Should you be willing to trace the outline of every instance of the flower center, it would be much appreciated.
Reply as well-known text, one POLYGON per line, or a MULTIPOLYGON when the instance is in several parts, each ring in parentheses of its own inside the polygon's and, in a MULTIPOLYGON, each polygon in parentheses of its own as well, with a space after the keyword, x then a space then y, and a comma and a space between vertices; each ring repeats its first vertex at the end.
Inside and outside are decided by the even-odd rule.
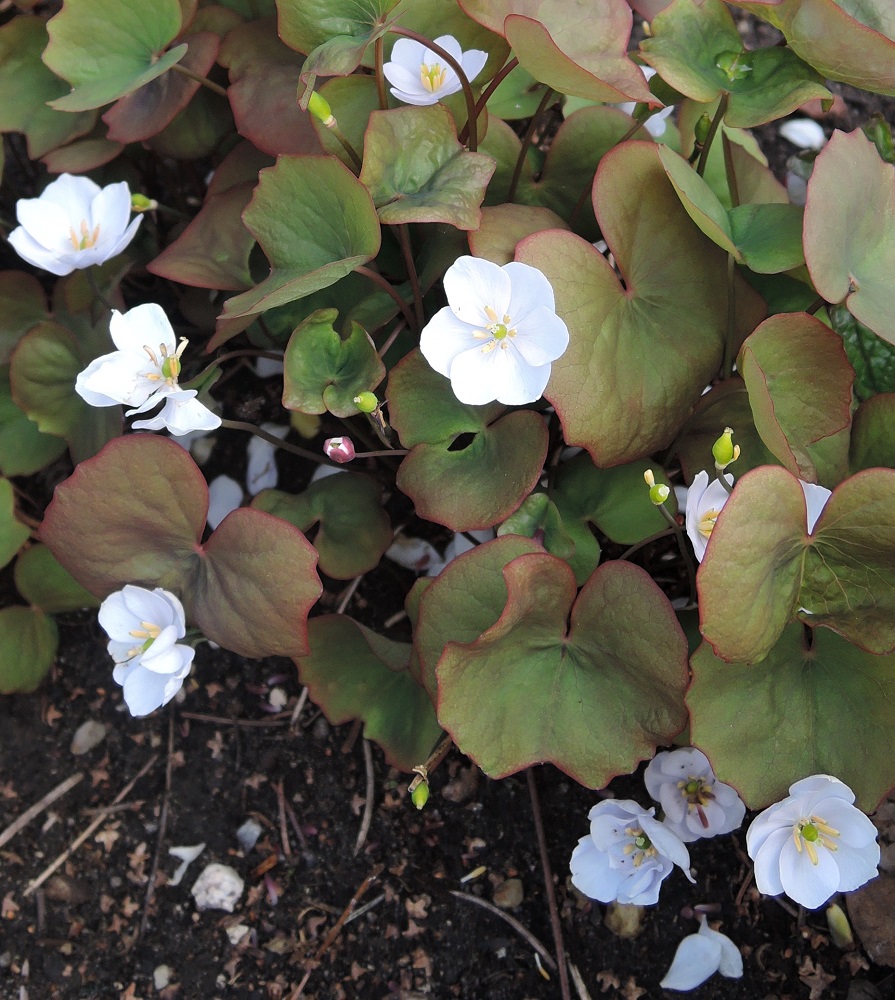
POLYGON ((159 356, 146 344, 143 348, 156 370, 141 374, 149 381, 163 381, 170 387, 176 386, 178 377, 182 369, 180 358, 188 343, 187 338, 182 338, 174 355, 169 355, 167 345, 159 344, 159 356))
POLYGON ((506 350, 509 346, 510 340, 516 336, 517 330, 508 326, 511 322, 510 316, 506 314, 500 319, 496 311, 490 306, 486 306, 484 311, 489 322, 484 328, 473 333, 475 339, 489 341, 481 347, 481 353, 486 354, 498 347, 506 350))
POLYGON ((710 537, 720 512, 718 509, 711 508, 703 514, 698 523, 698 531, 706 538, 710 537))
POLYGON ((147 651, 160 634, 162 630, 160 626, 149 622, 140 621, 141 628, 130 630, 128 634, 134 638, 144 640, 141 644, 135 646, 127 652, 129 658, 147 651))
POLYGON ((81 250, 92 248, 97 243, 99 236, 101 227, 98 223, 91 233, 86 220, 82 219, 80 223, 80 239, 73 226, 70 229, 70 240, 75 250, 81 250))
POLYGON ((696 776, 690 776, 686 781, 682 780, 677 783, 680 793, 687 803, 688 812, 695 810, 704 829, 708 829, 709 821, 705 813, 704 806, 715 798, 711 784, 703 778, 696 776))
POLYGON ((440 63, 437 62, 431 65, 425 63, 421 63, 420 70, 420 76, 421 82, 424 88, 431 93, 435 93, 442 88, 445 82, 447 72, 447 68, 442 68, 440 63))
POLYGON ((830 851, 835 851, 839 848, 835 841, 840 832, 829 826, 823 818, 813 815, 808 818, 801 818, 793 827, 793 837, 796 849, 800 853, 804 849, 813 865, 817 865, 819 860, 817 849, 818 844, 830 851))
POLYGON ((658 852, 652 844, 649 838, 638 825, 625 828, 625 834, 631 837, 631 841, 625 845, 624 850, 625 855, 633 855, 632 861, 635 868, 640 866, 645 858, 651 858, 656 856, 658 852))

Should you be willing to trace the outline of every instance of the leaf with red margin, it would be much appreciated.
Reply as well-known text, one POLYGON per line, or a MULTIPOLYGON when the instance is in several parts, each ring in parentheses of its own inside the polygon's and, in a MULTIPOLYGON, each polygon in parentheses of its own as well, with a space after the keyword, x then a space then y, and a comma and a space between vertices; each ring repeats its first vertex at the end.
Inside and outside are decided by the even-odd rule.
POLYGON ((171 590, 182 599, 189 619, 197 622, 208 638, 244 656, 301 655, 307 650, 306 615, 323 590, 315 570, 316 553, 299 530, 283 521, 260 511, 243 508, 229 515, 203 546, 201 542, 208 506, 208 492, 203 475, 185 450, 168 439, 146 435, 117 437, 94 458, 79 464, 72 476, 57 488, 41 528, 41 538, 71 575, 96 596, 104 597, 128 583, 171 590))
POLYGON ((546 553, 534 553, 511 560, 503 570, 509 597, 500 619, 471 644, 449 642, 437 664, 439 720, 458 746, 492 777, 504 777, 534 763, 551 762, 583 785, 603 788, 614 775, 629 772, 677 734, 687 722, 682 698, 687 684, 687 643, 667 598, 641 568, 617 560, 603 565, 593 573, 577 596, 574 575, 566 562, 546 553))
POLYGON ((848 362, 841 338, 820 321, 804 313, 783 313, 765 320, 743 343, 737 366, 746 384, 756 428, 766 446, 790 473, 810 483, 818 482, 818 470, 808 447, 842 430, 850 425, 854 371, 848 362))
POLYGON ((805 499, 797 479, 782 468, 761 467, 740 478, 718 518, 697 576, 702 631, 717 655, 730 662, 757 663, 773 649, 788 622, 801 609, 804 621, 812 627, 827 626, 868 652, 888 655, 895 647, 895 469, 869 469, 843 481, 831 495, 810 537, 807 532, 805 499))
MULTIPOLYGON (((544 396, 557 408, 568 444, 585 446, 599 467, 628 463, 669 444, 720 365, 727 332, 727 257, 691 222, 663 168, 655 144, 629 141, 604 155, 594 182, 593 197, 597 219, 624 281, 623 285, 607 261, 589 243, 571 234, 555 231, 539 233, 520 242, 516 259, 541 269, 554 287, 557 313, 569 326, 570 346, 554 364, 544 396)), ((736 280, 737 339, 751 331, 762 318, 764 305, 755 292, 736 280)))
POLYGON ((895 342, 895 168, 881 159, 873 143, 858 130, 849 134, 837 130, 816 159, 808 187, 803 233, 806 264, 818 293, 831 303, 844 302, 853 316, 887 341, 895 342))
POLYGON ((276 32, 276 18, 270 17, 240 25, 229 32, 222 45, 219 62, 228 69, 231 83, 228 93, 238 132, 269 155, 320 153, 321 147, 308 112, 300 110, 296 95, 303 58, 281 41, 276 32))
MULTIPOLYGON (((101 117, 109 127, 107 139, 124 144, 142 141, 160 133, 187 106, 201 84, 181 73, 174 72, 163 74, 137 90, 120 99, 101 117)), ((187 36, 188 49, 180 65, 191 72, 204 78, 215 63, 220 45, 220 37, 210 32, 202 32, 187 36)))
POLYGON ((408 670, 411 646, 381 637, 344 615, 327 615, 314 618, 309 624, 310 653, 297 659, 301 681, 308 687, 311 699, 320 706, 329 721, 336 725, 355 719, 364 721, 364 737, 374 741, 383 749, 388 765, 407 771, 426 760, 441 733, 432 704, 425 690, 408 670))

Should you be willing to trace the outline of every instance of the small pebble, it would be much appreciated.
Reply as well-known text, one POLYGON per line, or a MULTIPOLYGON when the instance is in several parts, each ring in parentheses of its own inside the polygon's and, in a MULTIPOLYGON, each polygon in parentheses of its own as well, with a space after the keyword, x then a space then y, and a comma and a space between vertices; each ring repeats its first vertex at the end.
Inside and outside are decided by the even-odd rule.
POLYGON ((236 836, 243 853, 247 854, 253 849, 261 834, 262 830, 262 826, 257 820, 250 818, 244 822, 236 832, 236 836))
POLYGON ((70 750, 73 755, 79 756, 87 753, 101 743, 105 738, 107 730, 104 724, 94 720, 87 720, 77 730, 72 739, 70 750))
POLYGON ((517 878, 511 878, 506 880, 495 888, 493 898, 494 904, 500 908, 505 910, 517 908, 523 902, 524 894, 522 881, 517 878))
POLYGON ((163 964, 155 968, 153 972, 153 981, 155 989, 159 991, 165 988, 170 982, 172 974, 172 969, 167 965, 163 964))
POLYGON ((237 946, 250 931, 248 926, 240 923, 226 928, 226 933, 231 945, 237 946))
POLYGON ((232 912, 244 889, 244 881, 232 867, 215 863, 211 863, 205 867, 191 890, 198 910, 219 909, 232 912))

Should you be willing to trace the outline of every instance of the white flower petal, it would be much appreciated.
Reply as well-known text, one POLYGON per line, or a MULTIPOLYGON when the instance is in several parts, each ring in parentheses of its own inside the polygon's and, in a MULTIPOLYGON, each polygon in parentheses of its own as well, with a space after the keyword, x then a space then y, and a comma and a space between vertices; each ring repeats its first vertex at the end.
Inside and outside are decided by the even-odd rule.
POLYGON ((143 717, 168 703, 182 686, 182 680, 165 675, 153 673, 136 666, 129 673, 123 683, 123 695, 131 715, 135 717, 143 717))
POLYGON ((784 138, 801 149, 819 150, 826 144, 827 138, 821 125, 812 119, 804 118, 794 118, 781 123, 779 127, 779 134, 784 138))
POLYGON ((216 529, 228 514, 241 506, 243 498, 243 490, 240 484, 230 477, 225 475, 220 475, 212 479, 208 486, 209 496, 209 504, 207 520, 212 529, 216 529))
POLYGON ((718 971, 722 953, 721 945, 718 941, 700 934, 691 934, 679 944, 670 968, 660 983, 661 988, 682 991, 689 991, 695 989, 718 971))
POLYGON ((527 318, 525 325, 516 327, 517 333, 512 340, 512 345, 519 353, 528 366, 537 367, 548 364, 562 356, 568 346, 569 334, 565 322, 554 312, 546 308, 540 308, 532 311, 527 318))
POLYGON ((506 405, 522 405, 536 401, 542 396, 550 377, 551 365, 547 364, 536 368, 528 366, 518 352, 511 346, 505 350, 499 347, 484 353, 481 347, 458 354, 452 363, 450 373, 452 388, 458 400, 469 405, 483 405, 496 399, 506 405))
POLYGON ((88 218, 90 206, 102 188, 87 176, 64 173, 46 187, 40 197, 45 200, 63 207, 71 217, 88 218))
POLYGON ((147 303, 135 307, 124 313, 114 310, 110 322, 110 333, 117 350, 139 354, 150 361, 144 347, 149 347, 158 355, 163 344, 170 355, 176 352, 177 345, 175 333, 162 307, 155 303, 147 303))
POLYGON ((36 242, 57 254, 77 253, 77 249, 71 242, 70 231, 72 227, 69 214, 62 206, 43 199, 21 199, 16 206, 17 218, 20 224, 36 242))
POLYGON ((110 249, 115 245, 128 225, 131 213, 131 198, 129 188, 126 182, 119 182, 100 189, 92 200, 87 218, 88 229, 92 232, 96 226, 100 226, 98 244, 110 249))
POLYGON ((509 311, 515 326, 523 325, 528 315, 534 310, 545 307, 555 312, 555 298, 552 286, 544 274, 535 267, 519 262, 511 261, 501 269, 510 277, 511 291, 509 311))
MULTIPOLYGON (((250 496, 255 496, 264 489, 275 488, 278 482, 278 473, 275 457, 278 449, 270 442, 257 436, 251 436, 247 446, 248 458, 246 476, 246 487, 250 496)), ((285 438, 290 427, 271 423, 263 423, 262 429, 281 439, 285 438)))
POLYGON ((460 61, 465 74, 471 84, 485 67, 488 59, 487 51, 471 49, 464 52, 460 61))
POLYGON ((839 889, 839 870, 831 852, 819 846, 816 850, 817 863, 812 862, 806 849, 797 850, 793 840, 790 836, 783 845, 780 855, 780 877, 784 892, 793 900, 810 909, 816 909, 828 900, 839 889))
POLYGON ((64 276, 69 274, 75 269, 74 265, 62 259, 56 252, 49 250, 35 240, 23 227, 19 226, 9 234, 9 242, 20 256, 26 261, 57 276, 64 276))
POLYGON ((178 436, 197 430, 212 430, 221 426, 221 419, 196 399, 197 390, 177 390, 164 395, 156 394, 139 407, 125 412, 128 417, 152 408, 163 398, 164 404, 162 411, 154 417, 148 420, 135 421, 132 426, 136 429, 157 430, 167 429, 173 435, 178 436))
POLYGON ((448 377, 451 364, 457 355, 480 344, 473 335, 477 328, 458 319, 447 305, 439 310, 421 332, 420 343, 421 352, 431 367, 440 374, 448 377))
MULTIPOLYGON (((709 482, 708 472, 701 471, 695 477, 688 491, 686 513, 686 530, 693 546, 696 557, 699 562, 703 560, 709 541, 699 530, 699 525, 704 516, 712 510, 719 512, 726 503, 729 495, 717 478, 709 482)), ((732 487, 734 480, 732 474, 724 473, 725 481, 732 487)))
MULTIPOLYGON (((748 847, 749 855, 753 859, 756 886, 761 893, 772 896, 781 894, 784 890, 780 872, 780 855, 784 846, 791 838, 791 831, 786 828, 778 828, 770 831, 757 848, 753 846, 748 847)), ((750 833, 757 819, 750 827, 750 833)))
POLYGON ((100 625, 112 640, 133 646, 134 640, 130 633, 139 619, 126 604, 124 591, 118 591, 108 596, 102 603, 98 613, 98 620, 100 625))
POLYGON ((833 493, 829 490, 816 484, 812 484, 799 480, 806 500, 807 516, 807 532, 811 534, 827 502, 833 493))
POLYGON ((572 882, 575 887, 590 898, 609 903, 616 899, 621 886, 627 878, 627 873, 611 869, 608 863, 608 858, 605 853, 597 849, 590 837, 582 837, 573 852, 570 863, 572 882))
POLYGON ((741 952, 730 938, 726 935, 710 928, 703 914, 699 931, 699 935, 718 944, 721 950, 718 972, 726 978, 741 978, 743 974, 743 961, 741 952))
POLYGON ((512 291, 511 279, 506 270, 489 261, 469 256, 460 256, 444 275, 443 283, 449 306, 457 318, 480 329, 491 321, 485 310, 490 307, 500 320, 509 313, 512 291))

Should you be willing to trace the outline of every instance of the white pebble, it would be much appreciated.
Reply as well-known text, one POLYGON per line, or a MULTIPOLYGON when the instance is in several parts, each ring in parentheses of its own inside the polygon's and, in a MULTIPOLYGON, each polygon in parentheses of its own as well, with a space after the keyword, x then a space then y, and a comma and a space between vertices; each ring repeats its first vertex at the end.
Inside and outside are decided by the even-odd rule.
POLYGON ((244 889, 244 881, 232 867, 215 863, 211 863, 205 867, 191 890, 198 910, 218 909, 232 912, 244 889))
POLYGON ((94 720, 87 720, 76 730, 71 743, 70 750, 73 755, 82 755, 97 747, 106 737, 106 727, 101 723, 94 720))

